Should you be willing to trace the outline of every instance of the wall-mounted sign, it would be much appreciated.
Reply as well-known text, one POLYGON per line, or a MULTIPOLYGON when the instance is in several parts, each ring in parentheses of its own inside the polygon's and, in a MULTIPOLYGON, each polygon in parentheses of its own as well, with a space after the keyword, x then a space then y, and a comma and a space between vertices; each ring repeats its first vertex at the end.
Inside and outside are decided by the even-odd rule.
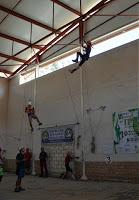
POLYGON ((113 113, 113 121, 114 137, 115 153, 139 153, 139 108, 135 108, 137 109, 133 109, 129 110, 126 112, 113 113))
POLYGON ((73 142, 73 136, 74 130, 73 132, 74 126, 72 125, 67 125, 63 126, 59 126, 47 128, 42 130, 42 142, 43 144, 48 143, 69 143, 73 142))

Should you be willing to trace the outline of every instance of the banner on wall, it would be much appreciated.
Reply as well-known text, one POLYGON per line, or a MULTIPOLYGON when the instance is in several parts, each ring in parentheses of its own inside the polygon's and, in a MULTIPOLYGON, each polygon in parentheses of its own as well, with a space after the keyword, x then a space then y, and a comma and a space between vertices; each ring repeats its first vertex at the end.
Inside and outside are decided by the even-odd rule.
POLYGON ((42 130, 42 142, 43 144, 50 143, 69 143, 73 142, 74 130, 74 126, 72 125, 67 125, 63 126, 58 126, 47 128, 42 130))
POLYGON ((114 112, 113 115, 113 123, 114 135, 114 139, 115 153, 139 153, 139 108, 135 108, 137 109, 131 109, 126 112, 118 112, 120 113, 114 112))

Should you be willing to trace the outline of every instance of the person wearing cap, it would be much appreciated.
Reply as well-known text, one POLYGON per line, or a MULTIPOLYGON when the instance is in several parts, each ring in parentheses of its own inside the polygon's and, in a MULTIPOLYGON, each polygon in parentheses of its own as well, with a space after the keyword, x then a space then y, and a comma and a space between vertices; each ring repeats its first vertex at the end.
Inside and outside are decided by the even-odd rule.
POLYGON ((82 45, 83 49, 83 53, 79 52, 77 52, 76 59, 72 60, 73 62, 78 63, 78 60, 80 56, 81 60, 78 67, 74 69, 73 68, 70 72, 72 73, 77 70, 80 66, 82 66, 84 62, 88 60, 90 55, 92 46, 91 41, 86 41, 88 42, 84 41, 85 45, 82 45))
POLYGON ((24 148, 22 148, 18 151, 20 152, 16 155, 16 173, 17 177, 16 184, 15 192, 19 192, 25 190, 25 189, 21 187, 22 178, 24 177, 25 173, 25 159, 24 152, 24 148))
POLYGON ((38 123, 39 126, 43 124, 39 121, 39 120, 35 113, 35 109, 34 108, 31 104, 31 102, 29 102, 25 109, 25 113, 29 114, 28 115, 29 122, 31 129, 32 133, 34 129, 33 130, 32 119, 35 119, 38 123))

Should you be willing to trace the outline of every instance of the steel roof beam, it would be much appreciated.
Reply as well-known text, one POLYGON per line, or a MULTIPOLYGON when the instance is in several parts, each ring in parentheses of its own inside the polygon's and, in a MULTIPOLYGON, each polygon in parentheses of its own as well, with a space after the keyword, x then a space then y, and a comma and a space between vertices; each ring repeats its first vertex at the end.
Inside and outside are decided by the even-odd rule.
POLYGON ((31 46, 38 49, 41 49, 41 47, 37 45, 30 44, 29 42, 16 38, 6 34, 0 33, 0 37, 2 37, 9 40, 16 41, 14 42, 20 43, 27 46, 31 46))
MULTIPOLYGON (((75 20, 78 20, 76 19, 74 20, 73 20, 59 28, 55 30, 51 33, 46 36, 45 36, 39 40, 32 44, 32 46, 37 45, 37 43, 41 42, 42 41, 55 33, 60 33, 60 31, 73 23, 74 23, 75 20)), ((22 50, 13 55, 14 56, 20 55, 22 53, 28 49, 32 47, 31 46, 30 44, 29 46, 22 50)), ((3 64, 9 60, 10 59, 6 59, 6 60, 0 63, 0 65, 3 64)))
POLYGON ((19 13, 9 9, 0 5, 0 10, 2 10, 2 11, 10 14, 21 19, 36 25, 48 30, 51 31, 55 32, 55 28, 54 30, 53 28, 46 25, 42 23, 30 18, 19 13))
POLYGON ((58 0, 50 0, 53 2, 68 10, 75 14, 79 16, 81 16, 81 13, 78 11, 65 4, 58 0))
POLYGON ((21 59, 14 56, 12 56, 2 53, 0 53, 0 57, 2 57, 6 58, 10 60, 19 61, 17 62, 25 63, 27 61, 22 59, 21 59))
MULTIPOLYGON (((22 65, 14 72, 13 73, 11 76, 12 77, 17 73, 23 70, 30 64, 34 61, 37 55, 41 55, 43 54, 49 49, 54 45, 52 44, 57 44, 54 42, 58 41, 58 42, 61 40, 58 40, 60 37, 66 35, 68 31, 69 31, 77 24, 83 19, 84 19, 91 13, 95 11, 97 12, 101 9, 102 9, 108 4, 116 0, 109 0, 111 1, 103 0, 102 1, 98 3, 95 7, 91 8, 88 12, 78 18, 74 20, 73 21, 71 25, 66 29, 62 32, 55 38, 46 45, 38 52, 37 53, 37 54, 33 56, 27 61, 22 65)), ((63 37, 61 38, 62 40, 63 38, 63 37)), ((74 29, 71 31, 72 32, 74 29)), ((91 15, 90 17, 92 17, 91 15)))
MULTIPOLYGON (((46 36, 45 36, 39 40, 32 44, 33 45, 37 45, 37 43, 38 43, 49 37, 55 33, 56 32, 53 32, 51 33, 46 36)), ((65 25, 61 27, 56 30, 57 33, 61 31, 63 29, 72 24, 75 20, 72 20, 72 21, 65 25)), ((31 48, 31 45, 22 50, 13 55, 14 56, 20 55, 22 53, 28 49, 31 48)), ((9 60, 7 58, 6 60, 0 63, 0 65, 5 63, 5 62, 9 60)))
POLYGON ((13 73, 11 76, 12 77, 19 72, 20 72, 24 69, 30 64, 37 59, 38 56, 40 56, 39 53, 40 55, 42 52, 42 55, 45 51, 53 46, 57 40, 59 41, 64 38, 67 34, 66 33, 72 29, 70 28, 73 28, 77 23, 78 22, 74 22, 74 23, 62 32, 55 38, 42 48, 38 53, 34 55, 22 65, 14 72, 13 73))
POLYGON ((2 73, 11 75, 12 73, 12 72, 5 69, 1 69, 0 67, 0 72, 2 72, 2 73))
POLYGON ((50 45, 54 43, 57 39, 65 34, 71 29, 78 23, 79 23, 84 19, 91 13, 95 11, 97 12, 101 9, 105 7, 107 4, 112 2, 113 1, 117 1, 115 0, 111 0, 108 2, 107 2, 108 0, 102 0, 101 2, 96 5, 96 6, 91 9, 86 13, 73 21, 73 23, 66 29, 62 32, 55 38, 49 43, 42 48, 39 52, 36 53, 39 54, 42 52, 45 53, 43 52, 47 52, 46 51, 50 45))
MULTIPOLYGON (((98 12, 102 9, 108 4, 114 2, 112 1, 117 1, 115 0, 106 1, 108 0, 102 0, 101 2, 91 9, 86 13, 82 16, 72 21, 72 23, 77 22, 75 23, 79 23, 81 19, 82 21, 83 19, 86 20, 88 19, 88 15, 89 17, 89 18, 96 14, 98 12)), ((35 54, 32 58, 31 58, 25 63, 16 70, 11 76, 12 77, 17 73, 20 71, 24 70, 28 65, 29 64, 31 64, 34 60, 36 56, 35 54)), ((42 54, 41 55, 49 49, 50 48, 46 48, 49 46, 49 43, 43 48, 42 47, 42 51, 41 49, 40 52, 36 53, 39 55, 39 53, 42 52, 42 54)), ((126 10, 131 9, 129 8, 133 7, 139 3, 136 3, 134 4, 127 9, 126 10)), ((117 16, 121 14, 121 13, 125 11, 125 10, 121 12, 117 14, 117 16)), ((51 44, 52 44, 52 40, 50 43, 51 44)), ((114 17, 116 17, 115 15, 114 17)), ((111 20, 110 18, 109 20, 111 20)), ((60 36, 61 38, 61 35, 60 36)))

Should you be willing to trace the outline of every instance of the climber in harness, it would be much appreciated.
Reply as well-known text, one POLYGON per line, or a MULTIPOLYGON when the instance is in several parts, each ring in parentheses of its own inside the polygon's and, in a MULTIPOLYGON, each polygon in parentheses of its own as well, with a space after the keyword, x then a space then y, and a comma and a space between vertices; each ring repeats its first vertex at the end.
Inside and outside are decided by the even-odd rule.
POLYGON ((80 56, 81 60, 78 67, 75 68, 70 71, 70 73, 72 73, 79 69, 83 64, 84 62, 88 60, 90 55, 92 46, 91 41, 86 41, 88 42, 84 41, 85 45, 82 45, 83 49, 83 53, 79 52, 77 52, 77 54, 76 59, 72 60, 73 62, 78 63, 78 60, 80 56))
POLYGON ((37 121, 39 126, 43 124, 39 121, 39 120, 35 113, 35 109, 34 108, 31 104, 31 103, 30 101, 25 109, 25 113, 29 114, 28 115, 29 122, 31 129, 32 133, 34 129, 33 130, 32 119, 36 119, 36 121, 37 121))

